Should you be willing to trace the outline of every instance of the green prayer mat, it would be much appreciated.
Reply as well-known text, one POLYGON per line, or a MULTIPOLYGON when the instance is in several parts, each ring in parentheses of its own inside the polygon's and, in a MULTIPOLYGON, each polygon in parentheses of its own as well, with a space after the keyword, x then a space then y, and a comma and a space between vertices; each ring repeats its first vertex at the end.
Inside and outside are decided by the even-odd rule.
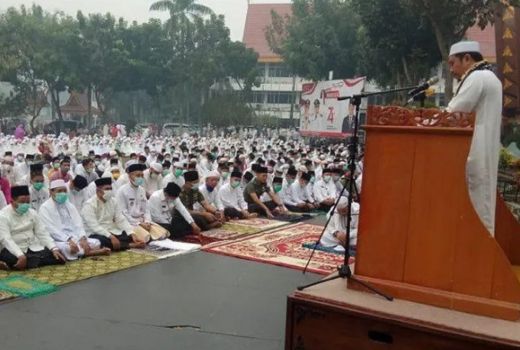
POLYGON ((41 282, 59 286, 78 281, 107 274, 156 261, 157 258, 150 256, 126 251, 114 253, 108 256, 103 256, 72 261, 64 265, 56 265, 33 269, 25 271, 0 271, 0 282, 5 281, 6 278, 16 275, 21 275, 41 282))
POLYGON ((41 282, 37 280, 23 276, 19 275, 14 275, 0 280, 0 291, 14 294, 22 297, 29 298, 35 297, 43 295, 49 294, 57 290, 57 286, 50 284, 41 282))

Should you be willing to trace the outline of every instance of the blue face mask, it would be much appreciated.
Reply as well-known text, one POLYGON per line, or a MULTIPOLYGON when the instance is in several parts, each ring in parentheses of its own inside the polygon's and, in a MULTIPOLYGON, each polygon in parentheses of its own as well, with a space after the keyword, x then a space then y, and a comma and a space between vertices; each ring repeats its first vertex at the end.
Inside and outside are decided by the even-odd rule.
POLYGON ((134 184, 139 187, 144 185, 144 178, 140 177, 136 178, 135 177, 134 184))
POLYGON ((30 204, 26 203, 22 203, 17 206, 16 211, 19 215, 23 215, 27 213, 28 212, 30 208, 30 204))
POLYGON ((55 197, 56 202, 59 204, 64 204, 68 199, 68 193, 57 193, 55 197))
POLYGON ((210 191, 210 193, 213 192, 214 189, 215 188, 208 185, 206 185, 206 187, 209 193, 210 191))

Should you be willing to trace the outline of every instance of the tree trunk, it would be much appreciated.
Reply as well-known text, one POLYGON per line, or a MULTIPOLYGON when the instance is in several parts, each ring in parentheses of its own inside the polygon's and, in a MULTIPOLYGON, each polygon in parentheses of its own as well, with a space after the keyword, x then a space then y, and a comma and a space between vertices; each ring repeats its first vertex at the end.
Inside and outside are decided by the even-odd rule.
POLYGON ((55 109, 58 115, 58 124, 56 132, 57 136, 61 133, 63 118, 60 106, 59 93, 59 92, 56 88, 51 85, 48 84, 50 88, 51 94, 51 99, 55 109))
POLYGON ((91 129, 92 111, 92 86, 93 85, 89 84, 87 90, 87 105, 88 103, 87 110, 87 120, 86 122, 87 130, 89 130, 91 129))
POLYGON ((407 58, 403 56, 402 58, 401 56, 401 61, 403 66, 403 70, 405 77, 406 81, 410 86, 413 82, 409 72, 408 65, 406 59, 407 58))

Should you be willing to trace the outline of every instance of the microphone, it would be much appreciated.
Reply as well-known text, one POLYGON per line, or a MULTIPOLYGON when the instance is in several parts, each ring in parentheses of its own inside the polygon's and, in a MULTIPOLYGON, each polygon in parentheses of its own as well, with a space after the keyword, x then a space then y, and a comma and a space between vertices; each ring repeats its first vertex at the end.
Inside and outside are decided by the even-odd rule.
POLYGON ((346 97, 338 97, 337 100, 340 101, 347 100, 353 98, 350 96, 346 97))
POLYGON ((409 92, 408 93, 409 96, 413 96, 429 88, 439 82, 439 78, 437 77, 432 77, 426 82, 418 86, 409 92))
POLYGON ((436 92, 434 88, 428 88, 421 91, 410 97, 410 99, 406 102, 405 106, 406 106, 414 102, 415 101, 424 99, 427 97, 433 96, 436 92))

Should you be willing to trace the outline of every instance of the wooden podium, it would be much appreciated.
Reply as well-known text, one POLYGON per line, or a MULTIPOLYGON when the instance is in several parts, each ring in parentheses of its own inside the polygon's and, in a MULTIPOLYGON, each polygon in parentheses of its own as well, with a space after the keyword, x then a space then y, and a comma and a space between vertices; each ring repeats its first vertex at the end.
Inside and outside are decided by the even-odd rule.
MULTIPOLYGON (((358 278, 375 286, 397 298, 464 312, 509 320, 518 320, 520 316, 520 284, 514 272, 512 264, 520 264, 520 227, 499 196, 497 202, 496 231, 494 238, 485 228, 474 209, 467 190, 465 167, 473 131, 474 115, 442 112, 435 110, 410 110, 397 107, 370 106, 368 110, 362 196, 355 274, 358 278)), ((359 285, 352 283, 348 287, 358 289, 359 285)))

